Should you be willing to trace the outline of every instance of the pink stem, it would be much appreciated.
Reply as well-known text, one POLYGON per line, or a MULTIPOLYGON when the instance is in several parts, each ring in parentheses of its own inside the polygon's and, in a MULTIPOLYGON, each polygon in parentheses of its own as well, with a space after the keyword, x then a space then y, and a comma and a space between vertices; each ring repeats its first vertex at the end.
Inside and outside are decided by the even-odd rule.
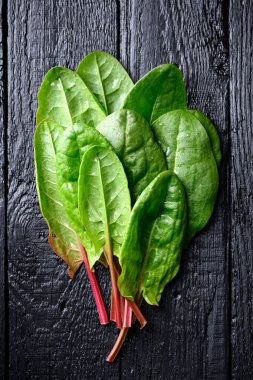
POLYGON ((106 360, 111 363, 115 360, 124 342, 127 335, 127 333, 129 329, 127 328, 122 328, 120 331, 119 335, 112 350, 111 351, 106 360))
POLYGON ((79 240, 79 244, 80 250, 82 254, 83 260, 88 276, 92 290, 96 305, 99 316, 101 326, 109 323, 106 310, 102 296, 96 277, 95 273, 91 271, 88 260, 86 251, 82 245, 80 241, 79 240))
POLYGON ((104 246, 104 251, 108 264, 110 272, 112 288, 113 297, 114 297, 115 308, 116 324, 118 328, 122 328, 121 312, 120 307, 120 298, 118 289, 116 275, 113 260, 113 256, 110 243, 109 242, 107 249, 104 246))
POLYGON ((132 310, 130 302, 126 299, 125 300, 124 310, 123 327, 126 328, 130 328, 132 324, 132 310))
POLYGON ((111 351, 106 360, 111 363, 115 360, 124 342, 128 332, 129 328, 125 327, 129 322, 129 320, 127 321, 129 317, 128 311, 126 311, 129 307, 129 305, 132 309, 132 311, 135 311, 135 315, 141 324, 141 328, 143 328, 147 322, 140 311, 138 306, 137 304, 126 299, 126 301, 127 305, 125 305, 125 309, 124 320, 123 322, 124 326, 120 331, 119 335, 111 351))
POLYGON ((110 311, 110 320, 116 322, 116 318, 115 303, 114 294, 115 293, 111 292, 111 296, 110 311))
MULTIPOLYGON (((133 323, 135 322, 135 317, 139 322, 142 330, 143 327, 144 328, 147 323, 147 321, 141 312, 139 308, 138 303, 141 303, 141 301, 139 302, 135 302, 128 300, 126 301, 129 302, 131 306, 131 308, 134 314, 133 323)), ((115 273, 118 280, 119 275, 119 271, 115 264, 114 266, 115 270, 115 273)), ((121 314, 122 316, 125 314, 121 314)))
POLYGON ((120 293, 120 310, 122 322, 123 322, 124 315, 125 305, 125 300, 120 293))

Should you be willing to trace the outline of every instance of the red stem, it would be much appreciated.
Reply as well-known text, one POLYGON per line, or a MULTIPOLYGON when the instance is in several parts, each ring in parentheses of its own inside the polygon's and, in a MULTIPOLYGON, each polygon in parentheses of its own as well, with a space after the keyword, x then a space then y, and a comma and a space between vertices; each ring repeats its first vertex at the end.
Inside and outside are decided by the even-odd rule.
POLYGON ((129 329, 127 328, 122 328, 118 337, 113 348, 108 356, 106 360, 111 363, 115 360, 124 342, 127 335, 129 329))
POLYGON ((110 310, 110 320, 116 322, 116 316, 115 307, 114 294, 115 293, 111 292, 110 310))
POLYGON ((120 293, 119 297, 120 295, 120 309, 122 322, 123 322, 125 307, 125 300, 120 293))
POLYGON ((126 298, 125 300, 124 311, 123 328, 130 328, 132 324, 132 307, 130 303, 126 298))
MULTIPOLYGON (((106 360, 109 362, 113 362, 116 358, 124 342, 128 332, 129 328, 124 326, 129 323, 129 319, 127 322, 127 318, 129 318, 129 314, 125 314, 123 323, 124 327, 122 328, 118 337, 111 351, 106 360)), ((138 316, 137 320, 142 321, 141 326, 141 328, 143 328, 147 322, 140 311, 138 305, 135 303, 126 299, 125 298, 125 302, 128 304, 126 305, 125 306, 125 313, 128 313, 127 308, 129 311, 129 306, 131 307, 133 312, 135 311, 135 315, 133 319, 138 316)), ((138 297, 139 304, 140 303, 142 302, 142 297, 138 297)))
MULTIPOLYGON (((135 302, 128 300, 127 300, 130 304, 133 312, 136 318, 139 322, 142 330, 142 328, 144 328, 147 323, 147 321, 140 310, 138 304, 135 302)), ((119 275, 119 271, 116 265, 114 267, 115 269, 115 273, 118 280, 119 275)))
POLYGON ((82 254, 83 260, 88 276, 92 290, 96 305, 99 316, 100 324, 104 325, 109 323, 106 310, 102 296, 96 277, 95 273, 91 271, 89 264, 87 255, 86 251, 82 245, 80 241, 79 240, 79 244, 80 250, 82 254))
POLYGON ((116 319, 116 323, 118 328, 122 328, 121 312, 120 305, 120 300, 119 293, 117 285, 117 281, 114 267, 112 250, 111 249, 110 243, 109 243, 107 249, 108 247, 108 252, 104 246, 104 249, 105 255, 109 266, 111 279, 113 296, 114 297, 115 309, 116 319))

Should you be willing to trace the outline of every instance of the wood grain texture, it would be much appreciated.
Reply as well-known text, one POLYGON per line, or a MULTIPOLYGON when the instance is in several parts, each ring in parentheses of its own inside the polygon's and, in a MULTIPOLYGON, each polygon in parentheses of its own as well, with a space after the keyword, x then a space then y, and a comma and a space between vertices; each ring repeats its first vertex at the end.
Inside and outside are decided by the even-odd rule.
MULTIPOLYGON (((35 1, 18 0, 9 2, 8 9, 9 34, 8 39, 8 72, 9 76, 8 101, 8 129, 9 187, 8 210, 9 260, 8 268, 10 293, 9 298, 9 318, 10 370, 9 375, 11 379, 96 379, 117 379, 119 375, 119 362, 112 367, 104 361, 115 339, 117 333, 114 327, 100 327, 98 318, 86 275, 83 267, 72 282, 68 277, 65 266, 51 251, 47 242, 47 228, 39 211, 34 178, 33 147, 33 136, 35 125, 36 97, 39 86, 47 70, 55 65, 64 65, 75 69, 82 57, 92 50, 103 49, 115 54, 117 45, 116 8, 114 1, 35 1)), ((107 299, 109 299, 109 274, 100 268, 98 276, 107 299)))
POLYGON ((249 0, 243 2, 232 0, 230 8, 230 62, 231 82, 230 86, 231 96, 231 105, 230 109, 231 121, 231 156, 232 161, 231 170, 231 210, 232 218, 231 229, 232 271, 231 275, 232 283, 232 301, 231 332, 232 354, 232 378, 237 379, 253 379, 253 373, 253 270, 253 167, 253 108, 252 104, 253 84, 253 58, 252 54, 253 38, 253 2, 249 0))
POLYGON ((141 0, 129 1, 121 1, 121 41, 120 56, 134 79, 138 79, 149 70, 162 63, 176 63, 183 71, 187 87, 189 107, 198 109, 206 113, 214 122, 221 136, 223 151, 223 160, 220 179, 221 185, 216 210, 207 228, 194 239, 188 251, 184 253, 180 275, 167 287, 160 308, 143 307, 149 324, 143 331, 130 334, 128 344, 123 348, 121 368, 123 379, 225 379, 229 370, 228 355, 229 332, 227 327, 228 323, 228 276, 227 267, 228 253, 227 249, 228 217, 226 213, 228 206, 227 196, 228 152, 228 136, 229 132, 228 115, 229 64, 226 14, 228 10, 224 1, 173 1, 160 0, 155 2, 141 0))
POLYGON ((6 162, 6 127, 4 115, 5 95, 6 71, 4 65, 4 42, 5 34, 3 29, 4 25, 3 18, 3 2, 0 0, 0 21, 1 25, 0 32, 0 378, 4 378, 5 368, 5 361, 6 357, 5 346, 6 317, 5 298, 5 256, 6 240, 5 242, 6 234, 6 225, 5 221, 6 217, 6 188, 5 184, 6 162))

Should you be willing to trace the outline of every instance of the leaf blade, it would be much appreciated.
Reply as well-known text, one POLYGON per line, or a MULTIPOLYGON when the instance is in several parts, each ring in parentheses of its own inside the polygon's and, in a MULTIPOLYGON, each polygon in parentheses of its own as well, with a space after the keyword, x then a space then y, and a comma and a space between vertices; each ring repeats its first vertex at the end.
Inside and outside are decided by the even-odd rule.
POLYGON ((56 169, 56 149, 55 147, 62 133, 62 127, 51 121, 45 121, 40 124, 35 131, 34 144, 34 150, 36 174, 36 184, 41 212, 49 227, 49 241, 51 246, 64 261, 68 264, 70 274, 73 275, 76 271, 82 262, 82 257, 77 245, 76 235, 69 223, 67 218, 65 212, 57 186, 56 169), (53 233, 57 235, 54 239, 53 233))
POLYGON ((125 169, 128 180, 130 190, 133 202, 140 195, 145 188, 158 174, 167 169, 164 155, 160 147, 156 142, 152 131, 145 119, 135 112, 130 110, 121 110, 113 113, 103 120, 96 128, 110 143, 113 147, 121 161, 125 169))
POLYGON ((91 53, 80 62, 76 71, 97 98, 107 115, 121 108, 124 102, 126 95, 133 86, 133 83, 126 71, 117 59, 108 53, 96 51, 91 53))
POLYGON ((205 129, 199 121, 188 110, 177 110, 168 113, 160 117, 152 126, 157 139, 165 154, 169 170, 174 171, 182 182, 186 190, 189 211, 188 236, 187 240, 190 241, 196 233, 202 229, 206 225, 212 214, 218 189, 219 176, 215 159, 211 148, 210 141, 205 129))
POLYGON ((148 122, 152 123, 160 116, 170 111, 187 107, 186 92, 181 71, 174 65, 170 64, 165 64, 157 67, 149 72, 137 82, 127 96, 125 100, 123 108, 135 111, 144 117, 148 122))
POLYGON ((218 167, 220 166, 221 158, 222 160, 222 155, 220 147, 220 141, 218 133, 216 129, 211 121, 206 115, 201 112, 197 110, 189 110, 189 112, 195 116, 201 123, 204 127, 207 133, 210 140, 211 145, 216 162, 218 167))
POLYGON ((139 292, 142 292, 145 299, 149 304, 158 305, 162 292, 165 286, 176 274, 179 268, 179 264, 183 242, 186 223, 186 204, 184 190, 180 181, 175 175, 167 171, 160 174, 150 183, 137 200, 131 214, 130 220, 122 248, 120 258, 120 262, 122 270, 118 283, 119 289, 123 296, 133 300, 139 292))
POLYGON ((56 122, 66 128, 76 122, 84 123, 93 126, 97 125, 106 115, 97 100, 79 76, 74 72, 66 68, 58 66, 48 71, 42 83, 38 93, 38 108, 36 116, 36 122, 37 124, 46 119, 50 119, 56 122))
MULTIPOLYGON (((81 219, 78 208, 78 182, 80 166, 83 156, 88 149, 94 145, 101 146, 112 149, 110 145, 104 137, 92 127, 80 123, 76 123, 64 130, 59 143, 59 147, 56 155, 57 157, 57 181, 61 194, 61 198, 64 205, 67 216, 72 225, 84 244, 83 232, 84 228, 81 219)), ((96 254, 89 245, 87 249, 87 241, 86 244, 86 248, 91 268, 100 257, 101 252, 96 254)))
POLYGON ((95 247, 96 252, 102 249, 110 239, 114 253, 117 257, 120 252, 120 245, 122 244, 123 238, 130 213, 130 197, 127 185, 127 182, 123 168, 115 153, 105 148, 99 147, 92 147, 84 154, 80 170, 80 174, 78 184, 78 200, 80 216, 87 231, 95 247))

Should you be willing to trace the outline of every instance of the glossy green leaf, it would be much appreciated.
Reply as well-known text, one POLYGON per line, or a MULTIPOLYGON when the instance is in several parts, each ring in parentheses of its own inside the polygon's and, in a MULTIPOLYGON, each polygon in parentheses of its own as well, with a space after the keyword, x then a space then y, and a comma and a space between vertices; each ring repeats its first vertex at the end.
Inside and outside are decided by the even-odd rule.
MULTIPOLYGON (((84 153, 91 147, 95 145, 105 147, 109 149, 112 149, 107 140, 98 132, 93 128, 83 124, 75 124, 64 130, 59 142, 59 146, 57 152, 57 174, 58 184, 65 210, 71 224, 82 241, 84 240, 83 234, 84 228, 80 216, 78 208, 78 186, 79 170, 84 153)), ((95 254, 93 250, 87 249, 90 266, 91 268, 99 258, 100 253, 95 254)))
POLYGON ((130 214, 131 209, 130 198, 127 181, 123 167, 116 154, 112 151, 105 148, 95 146, 91 148, 84 154, 80 169, 78 188, 78 198, 79 210, 82 221, 95 247, 97 253, 105 246, 111 246, 114 255, 119 256, 121 243, 122 244, 130 214))
POLYGON ((209 138, 205 129, 197 118, 193 114, 186 110, 177 110, 166 114, 160 117, 152 126, 157 139, 161 146, 166 156, 168 169, 175 172, 182 182, 186 190, 188 205, 188 226, 187 241, 190 241, 192 237, 206 225, 213 211, 215 201, 218 188, 218 172, 216 162, 214 158, 209 138))
POLYGON ((43 81, 38 94, 38 108, 36 116, 36 120, 37 124, 46 119, 51 119, 58 123, 63 127, 67 127, 77 122, 84 123, 93 127, 105 118, 106 114, 97 100, 90 90, 78 75, 74 72, 66 68, 60 67, 54 67, 47 73, 43 81))
POLYGON ((185 194, 183 186, 178 178, 170 172, 166 171, 158 175, 143 192, 137 200, 132 211, 125 238, 122 247, 120 258, 120 263, 122 268, 122 272, 119 278, 118 284, 121 294, 132 301, 142 293, 144 298, 149 304, 158 305, 165 286, 177 273, 179 269, 181 253, 182 249, 187 218, 185 194))
POLYGON ((183 79, 181 71, 173 64, 166 64, 159 66, 149 72, 139 80, 129 92, 124 103, 124 108, 133 110, 140 114, 149 122, 153 122, 162 115, 170 111, 177 109, 183 109, 187 107, 186 93, 183 79))
POLYGON ((220 146, 220 141, 218 133, 216 129, 210 120, 206 115, 199 111, 195 110, 189 110, 189 112, 193 114, 201 123, 204 127, 209 137, 214 156, 215 159, 218 166, 219 166, 221 161, 222 157, 220 146))
POLYGON ((37 128, 35 133, 34 146, 36 177, 36 183, 40 206, 42 214, 48 224, 49 230, 49 241, 52 247, 63 260, 68 264, 70 275, 74 274, 82 262, 82 256, 79 250, 76 233, 70 225, 63 206, 57 185, 56 166, 56 157, 55 150, 63 130, 59 125, 51 121, 43 121, 37 128))
POLYGON ((122 108, 126 95, 133 86, 133 83, 128 74, 118 60, 108 53, 96 51, 86 56, 80 63, 77 69, 78 74, 93 93, 101 104, 107 115, 117 110, 122 108))
POLYGON ((135 200, 145 188, 158 174, 166 169, 166 163, 164 155, 159 145, 155 142, 152 130, 146 120, 141 116, 135 112, 130 110, 120 110, 110 115, 106 118, 97 126, 97 130, 109 141, 115 150, 123 165, 127 176, 132 199, 135 200))

